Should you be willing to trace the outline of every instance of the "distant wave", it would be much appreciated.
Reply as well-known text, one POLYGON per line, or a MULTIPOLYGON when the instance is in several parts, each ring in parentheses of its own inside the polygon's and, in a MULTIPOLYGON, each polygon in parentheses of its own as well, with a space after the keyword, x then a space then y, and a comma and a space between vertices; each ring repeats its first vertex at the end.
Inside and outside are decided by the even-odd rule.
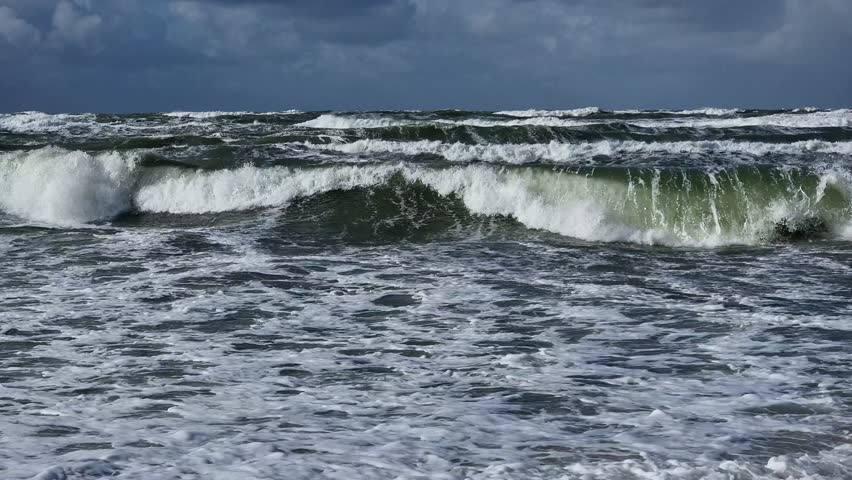
POLYGON ((728 116, 743 112, 743 109, 731 108, 719 108, 705 107, 705 108, 686 110, 661 110, 658 112, 676 115, 693 115, 716 116, 728 116))
POLYGON ((168 117, 185 118, 204 119, 215 118, 225 116, 229 116, 246 115, 250 113, 245 111, 235 111, 231 112, 227 111, 214 111, 200 112, 176 111, 172 112, 163 113, 163 115, 168 117))
POLYGON ((711 118, 691 117, 685 114, 683 118, 639 118, 627 120, 619 119, 567 119, 555 117, 531 117, 522 119, 508 120, 470 119, 457 121, 449 120, 439 120, 440 123, 484 127, 517 126, 525 125, 555 127, 573 127, 598 123, 624 122, 636 126, 650 128, 675 128, 679 127, 698 128, 709 128, 766 127, 801 128, 846 127, 852 126, 852 110, 845 109, 825 112, 816 112, 795 114, 789 113, 783 113, 749 117, 717 118, 711 118))
POLYGON ((196 112, 186 111, 179 111, 163 113, 164 116, 182 118, 206 119, 227 116, 260 115, 290 115, 302 113, 300 110, 286 110, 285 111, 273 112, 260 112, 238 111, 200 111, 196 112))
MULTIPOLYGON (((536 109, 499 111, 493 113, 500 115, 525 118, 530 117, 583 117, 600 113, 610 113, 598 107, 585 107, 581 108, 564 110, 544 110, 536 109)), ((649 113, 660 113, 672 115, 728 116, 743 112, 743 109, 731 108, 722 108, 704 107, 706 108, 681 110, 654 110, 649 113)), ((650 112, 636 109, 630 109, 628 110, 615 110, 610 112, 616 114, 640 114, 650 112)))
POLYGON ((576 163, 591 160, 597 156, 612 156, 628 154, 661 154, 706 155, 718 153, 745 155, 756 157, 783 154, 790 155, 813 153, 852 155, 852 142, 803 141, 788 143, 739 142, 731 140, 710 141, 654 142, 624 141, 603 141, 583 143, 509 144, 481 144, 445 143, 438 141, 418 141, 404 142, 366 139, 347 143, 316 144, 305 142, 305 146, 312 149, 328 150, 352 154, 385 153, 400 153, 408 155, 435 154, 456 162, 478 161, 519 164, 537 162, 576 163))
POLYGON ((38 132, 51 132, 66 128, 75 125, 84 125, 92 123, 96 120, 96 115, 91 113, 79 114, 51 114, 33 111, 28 111, 11 114, 0 114, 0 130, 6 130, 17 133, 38 132))
MULTIPOLYGON (((765 115, 725 117, 729 112, 718 110, 708 113, 710 109, 700 110, 702 116, 695 116, 697 111, 681 111, 676 118, 635 118, 627 120, 620 118, 586 118, 579 116, 572 118, 565 118, 557 116, 521 116, 510 120, 491 118, 472 118, 459 120, 449 119, 403 119, 384 116, 324 114, 314 119, 295 125, 301 127, 323 129, 369 129, 395 127, 427 124, 484 127, 538 126, 547 127, 572 127, 619 122, 647 128, 725 128, 748 127, 808 128, 849 127, 852 123, 852 110, 847 109, 801 113, 777 113, 765 115), (725 118, 707 118, 716 116, 725 118)), ((552 113, 552 111, 530 111, 529 113, 552 113)))
POLYGON ((380 128, 407 125, 411 125, 425 122, 411 121, 407 121, 386 117, 368 116, 370 117, 347 116, 343 116, 332 114, 324 114, 314 119, 299 123, 293 126, 302 127, 328 129, 346 129, 369 128, 380 128))
POLYGON ((516 117, 561 117, 565 116, 582 117, 602 112, 598 107, 585 107, 581 108, 564 110, 538 110, 534 109, 524 110, 511 110, 494 112, 495 114, 516 117))
MULTIPOLYGON (((662 129, 679 128, 709 129, 716 128, 761 127, 784 129, 829 128, 849 128, 852 124, 852 109, 827 110, 802 109, 780 113, 756 114, 734 109, 719 109, 713 108, 677 111, 623 111, 607 112, 594 107, 571 110, 532 110, 504 111, 483 115, 460 111, 376 113, 323 113, 315 118, 291 125, 298 128, 343 130, 356 129, 373 129, 418 126, 432 126, 438 128, 465 126, 484 128, 501 127, 525 127, 566 128, 613 124, 662 129)), ((120 116, 88 114, 51 114, 40 112, 20 112, 11 114, 0 114, 0 130, 17 134, 55 133, 73 136, 84 134, 110 134, 125 135, 134 131, 168 131, 175 126, 153 120, 147 123, 123 122, 120 116)), ((303 113, 296 110, 278 112, 250 112, 228 111, 192 112, 170 112, 153 115, 157 117, 165 116, 188 123, 195 122, 194 127, 199 129, 213 127, 215 119, 223 117, 253 117, 263 123, 262 117, 272 117, 282 115, 293 115, 293 121, 301 120, 297 115, 303 113)))

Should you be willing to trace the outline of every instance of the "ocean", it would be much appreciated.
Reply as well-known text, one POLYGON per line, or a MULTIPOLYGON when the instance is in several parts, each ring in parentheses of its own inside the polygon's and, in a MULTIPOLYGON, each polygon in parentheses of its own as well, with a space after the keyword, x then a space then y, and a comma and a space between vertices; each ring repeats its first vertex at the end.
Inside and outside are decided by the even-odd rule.
POLYGON ((186 112, 121 114, 0 113, 0 477, 7 479, 412 479, 712 480, 852 479, 852 110, 763 110, 731 109, 611 111, 587 107, 576 110, 311 112, 186 112))

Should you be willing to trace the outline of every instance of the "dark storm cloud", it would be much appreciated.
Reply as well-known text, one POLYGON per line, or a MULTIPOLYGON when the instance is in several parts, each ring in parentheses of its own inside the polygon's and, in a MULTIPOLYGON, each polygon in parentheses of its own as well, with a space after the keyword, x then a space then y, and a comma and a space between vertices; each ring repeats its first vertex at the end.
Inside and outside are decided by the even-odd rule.
POLYGON ((608 107, 779 106, 840 106, 852 103, 852 73, 847 50, 852 41, 852 2, 841 0, 719 0, 712 2, 686 2, 675 0, 465 0, 0 0, 0 87, 11 94, 0 97, 0 110, 139 110, 245 108, 413 108, 456 107, 473 108, 599 106, 608 107))

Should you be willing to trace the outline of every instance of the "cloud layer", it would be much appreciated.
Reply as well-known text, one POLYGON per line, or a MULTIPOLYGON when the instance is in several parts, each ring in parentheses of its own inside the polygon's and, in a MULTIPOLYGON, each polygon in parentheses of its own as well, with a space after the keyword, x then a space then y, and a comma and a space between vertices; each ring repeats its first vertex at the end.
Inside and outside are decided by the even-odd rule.
POLYGON ((0 110, 97 111, 147 111, 181 109, 271 109, 481 108, 566 107, 592 105, 623 108, 723 106, 787 107, 796 106, 849 106, 852 102, 852 67, 847 50, 852 43, 852 2, 841 0, 719 0, 715 2, 580 0, 151 0, 0 0, 0 88, 9 93, 0 97, 0 110))

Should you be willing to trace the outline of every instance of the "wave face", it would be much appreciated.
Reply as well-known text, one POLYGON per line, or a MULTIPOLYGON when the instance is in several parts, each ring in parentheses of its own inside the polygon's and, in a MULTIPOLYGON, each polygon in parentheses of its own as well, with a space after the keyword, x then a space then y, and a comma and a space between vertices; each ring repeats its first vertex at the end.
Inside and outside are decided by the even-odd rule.
MULTIPOLYGON (((406 191, 421 185, 436 193, 444 204, 458 201, 471 215, 510 217, 527 227, 590 241, 622 241, 648 244, 695 245, 748 244, 779 238, 811 237, 826 234, 843 235, 852 219, 849 174, 834 170, 818 171, 764 167, 733 167, 710 171, 690 168, 585 167, 569 170, 547 167, 523 168, 477 165, 438 167, 410 163, 293 167, 273 166, 267 167, 249 166, 213 170, 161 164, 147 165, 140 157, 112 152, 95 155, 53 148, 46 148, 25 153, 7 154, 0 159, 1 206, 7 212, 30 220, 63 225, 107 221, 127 212, 185 214, 200 214, 287 206, 296 199, 309 199, 331 191, 346 192, 390 186, 393 180, 396 189, 406 191)), ((380 218, 398 216, 397 206, 390 210, 373 212, 380 218)))

